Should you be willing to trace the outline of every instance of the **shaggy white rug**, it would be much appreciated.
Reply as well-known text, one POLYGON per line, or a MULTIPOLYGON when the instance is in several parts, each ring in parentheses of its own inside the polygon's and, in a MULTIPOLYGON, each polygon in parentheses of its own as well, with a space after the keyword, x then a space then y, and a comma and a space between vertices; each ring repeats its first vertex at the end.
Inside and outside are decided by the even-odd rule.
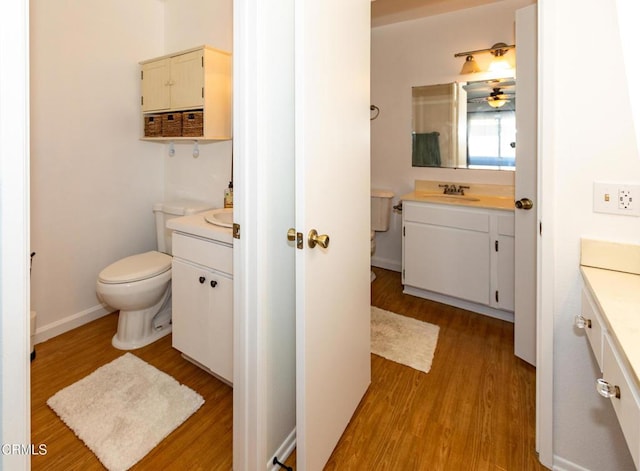
POLYGON ((439 330, 438 326, 377 308, 371 307, 371 349, 372 353, 427 373, 429 372, 436 348, 439 330))
POLYGON ((126 354, 99 368, 86 377, 60 391, 50 398, 47 403, 86 445, 91 449, 106 468, 111 471, 127 470, 141 459, 163 439, 196 411, 204 403, 204 399, 194 391, 130 353, 126 354))

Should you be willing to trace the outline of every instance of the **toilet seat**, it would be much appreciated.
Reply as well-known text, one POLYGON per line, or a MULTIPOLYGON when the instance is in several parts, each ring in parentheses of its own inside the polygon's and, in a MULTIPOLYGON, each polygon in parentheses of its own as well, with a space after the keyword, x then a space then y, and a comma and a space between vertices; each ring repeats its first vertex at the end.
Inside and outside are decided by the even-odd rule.
POLYGON ((156 251, 150 251, 145 253, 135 255, 124 258, 108 266, 101 271, 98 278, 100 282, 110 284, 116 284, 129 283, 148 279, 154 277, 171 269, 171 265, 172 257, 164 253, 156 251))

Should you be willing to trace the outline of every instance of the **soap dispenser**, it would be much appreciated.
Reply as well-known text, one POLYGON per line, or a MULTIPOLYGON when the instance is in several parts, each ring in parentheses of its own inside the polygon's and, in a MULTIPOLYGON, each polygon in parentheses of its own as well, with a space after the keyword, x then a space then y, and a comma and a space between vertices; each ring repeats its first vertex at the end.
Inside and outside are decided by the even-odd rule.
POLYGON ((234 182, 230 181, 228 186, 229 187, 225 189, 224 194, 224 208, 233 208, 233 183, 234 182))

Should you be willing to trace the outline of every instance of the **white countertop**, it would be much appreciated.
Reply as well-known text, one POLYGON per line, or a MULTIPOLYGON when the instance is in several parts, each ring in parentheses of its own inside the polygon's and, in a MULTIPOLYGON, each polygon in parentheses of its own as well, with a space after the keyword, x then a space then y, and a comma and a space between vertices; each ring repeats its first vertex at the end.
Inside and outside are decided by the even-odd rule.
POLYGON ((636 274, 586 266, 581 266, 581 271, 585 282, 604 317, 604 321, 607 329, 620 348, 621 352, 626 358, 637 385, 640 387, 640 275, 636 274))
POLYGON ((231 245, 233 245, 233 240, 232 229, 212 224, 206 221, 204 216, 211 211, 206 211, 197 214, 170 219, 167 222, 167 228, 180 232, 231 245))

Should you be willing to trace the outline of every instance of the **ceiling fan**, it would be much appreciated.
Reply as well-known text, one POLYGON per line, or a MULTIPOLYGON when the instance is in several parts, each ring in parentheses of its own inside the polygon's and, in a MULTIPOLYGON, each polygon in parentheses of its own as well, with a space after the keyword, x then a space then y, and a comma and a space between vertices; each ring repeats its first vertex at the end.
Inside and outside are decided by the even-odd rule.
POLYGON ((493 108, 499 108, 503 106, 515 98, 515 94, 513 93, 504 92, 501 87, 495 87, 488 96, 483 96, 471 98, 467 101, 474 103, 481 103, 485 102, 493 108))

